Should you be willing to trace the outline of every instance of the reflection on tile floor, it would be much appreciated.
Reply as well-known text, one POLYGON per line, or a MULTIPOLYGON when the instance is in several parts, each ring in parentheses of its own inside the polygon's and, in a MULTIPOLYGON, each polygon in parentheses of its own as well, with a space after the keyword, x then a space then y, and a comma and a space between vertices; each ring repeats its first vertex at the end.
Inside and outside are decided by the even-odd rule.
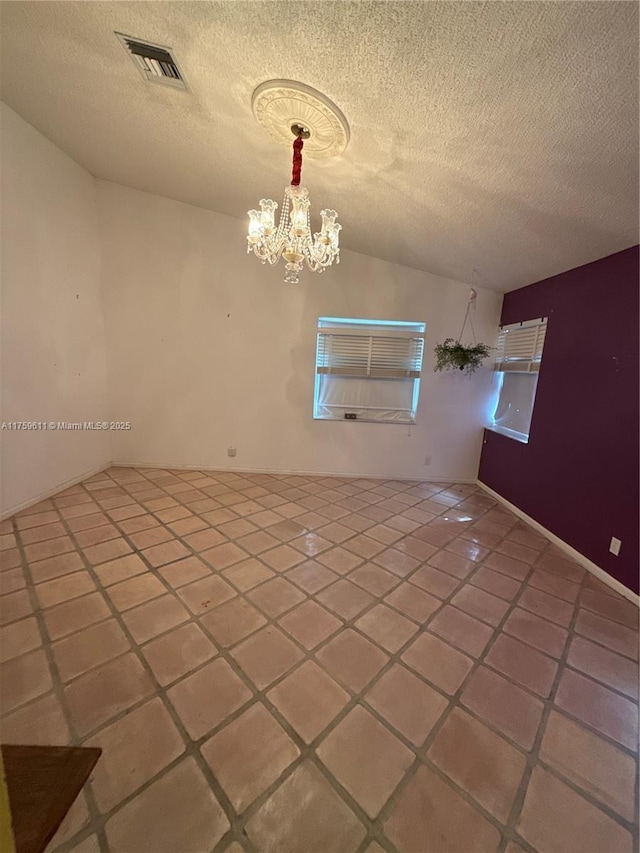
POLYGON ((637 843, 638 609, 575 564, 475 486, 340 478, 112 468, 2 523, 1 624, 3 742, 100 745, 104 754, 49 849, 79 853, 191 853, 211 851, 305 853, 373 851, 631 853, 637 843))

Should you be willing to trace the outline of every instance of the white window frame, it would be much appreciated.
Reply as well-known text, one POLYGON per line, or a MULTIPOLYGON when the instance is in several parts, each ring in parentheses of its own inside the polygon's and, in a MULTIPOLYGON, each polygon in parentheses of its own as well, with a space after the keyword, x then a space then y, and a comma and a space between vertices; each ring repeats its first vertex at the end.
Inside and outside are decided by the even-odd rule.
MULTIPOLYGON (((319 317, 317 331, 313 417, 317 420, 348 420, 362 422, 406 425, 415 423, 424 348, 425 323, 349 318, 319 317), (347 403, 321 403, 324 378, 330 376, 351 380, 355 383, 369 380, 410 383, 410 387, 404 386, 410 395, 410 406, 384 405, 379 406, 351 401, 347 403), (355 418, 345 418, 346 413, 356 414, 355 418)), ((371 384, 374 397, 376 392, 371 384)))
POLYGON ((543 317, 502 326, 499 334, 496 348, 495 371, 496 390, 490 429, 522 443, 529 443, 537 390, 537 377, 541 366, 548 323, 548 318, 543 317), (535 384, 532 397, 531 408, 528 419, 529 425, 527 431, 515 430, 497 422, 495 417, 499 407, 504 385, 505 374, 530 374, 535 384))

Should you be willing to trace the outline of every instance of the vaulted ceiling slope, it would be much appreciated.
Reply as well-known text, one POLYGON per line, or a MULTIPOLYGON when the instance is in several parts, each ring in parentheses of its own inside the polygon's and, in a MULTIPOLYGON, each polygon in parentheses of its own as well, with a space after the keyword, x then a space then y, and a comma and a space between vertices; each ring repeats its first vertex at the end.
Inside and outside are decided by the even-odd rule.
MULTIPOLYGON (((290 171, 290 151, 269 139, 250 112, 252 91, 272 77, 299 80, 325 93, 347 114, 352 140, 342 156, 328 161, 306 160, 303 175, 318 217, 321 205, 338 209, 343 226, 343 247, 465 282, 476 267, 481 285, 508 291, 638 243, 638 4, 632 2, 278 2, 23 2, 2 2, 2 96, 10 106, 96 176, 241 218, 264 196, 280 199, 290 171), (191 88, 187 94, 143 81, 113 31, 172 47, 191 88)), ((239 251, 243 244, 243 226, 239 226, 239 251)))

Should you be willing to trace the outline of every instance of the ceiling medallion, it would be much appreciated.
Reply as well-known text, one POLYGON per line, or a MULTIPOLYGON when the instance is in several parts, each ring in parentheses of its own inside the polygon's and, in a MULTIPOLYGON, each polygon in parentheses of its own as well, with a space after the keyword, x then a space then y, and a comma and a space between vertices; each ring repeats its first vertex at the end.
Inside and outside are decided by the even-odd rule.
POLYGON ((290 127, 296 123, 310 130, 310 137, 305 147, 306 154, 312 158, 325 159, 341 154, 348 144, 350 135, 349 127, 345 117, 336 105, 318 91, 304 84, 287 80, 270 80, 257 87, 252 96, 252 110, 257 121, 275 141, 286 145, 290 145, 290 127))
POLYGON ((254 115, 274 139, 290 141, 293 133, 293 164, 291 185, 286 187, 279 223, 275 225, 276 202, 269 199, 260 199, 260 210, 250 210, 247 252, 252 252, 264 263, 276 264, 282 255, 286 261, 284 282, 297 284, 304 264, 312 271, 320 273, 334 262, 339 263, 339 233, 342 227, 337 221, 337 211, 326 209, 321 211, 322 222, 320 231, 312 235, 310 224, 310 203, 308 190, 300 186, 303 145, 318 157, 331 157, 345 149, 349 136, 348 126, 341 112, 319 93, 303 85, 286 81, 271 81, 257 88, 253 97, 254 115))

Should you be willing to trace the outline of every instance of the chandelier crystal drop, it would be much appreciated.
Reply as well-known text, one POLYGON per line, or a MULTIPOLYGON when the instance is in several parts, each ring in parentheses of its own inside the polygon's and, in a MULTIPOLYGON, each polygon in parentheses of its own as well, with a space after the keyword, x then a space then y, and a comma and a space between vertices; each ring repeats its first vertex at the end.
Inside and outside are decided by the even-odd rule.
POLYGON ((336 220, 338 215, 335 210, 325 209, 321 211, 321 231, 312 234, 310 224, 310 202, 308 190, 300 186, 303 140, 310 133, 301 125, 293 125, 291 129, 296 137, 293 143, 293 165, 291 185, 286 187, 279 222, 275 225, 275 217, 278 204, 271 199, 261 199, 260 210, 250 210, 247 243, 247 253, 253 252, 263 263, 276 264, 282 255, 286 262, 284 281, 296 285, 305 263, 311 271, 320 273, 334 262, 339 263, 339 232, 342 227, 336 220))

